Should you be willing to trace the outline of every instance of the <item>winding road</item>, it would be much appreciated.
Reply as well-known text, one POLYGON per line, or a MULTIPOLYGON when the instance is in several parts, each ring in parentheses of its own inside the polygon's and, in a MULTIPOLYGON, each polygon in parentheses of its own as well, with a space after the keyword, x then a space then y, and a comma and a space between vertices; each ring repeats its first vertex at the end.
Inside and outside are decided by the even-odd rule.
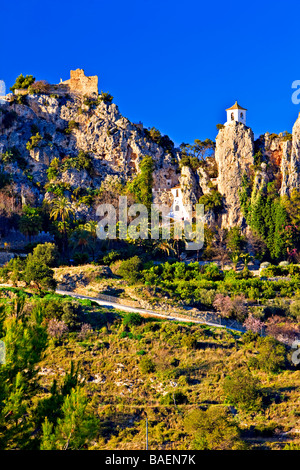
POLYGON ((85 299, 93 301, 100 305, 111 308, 114 308, 118 310, 131 312, 135 312, 145 316, 149 316, 161 318, 166 319, 172 321, 177 321, 200 324, 205 324, 209 326, 217 327, 242 332, 244 333, 244 329, 240 329, 226 326, 227 325, 219 325, 221 324, 202 320, 197 320, 191 317, 187 317, 179 316, 181 317, 166 315, 168 314, 161 314, 151 310, 140 308, 133 307, 124 305, 116 302, 104 300, 99 298, 92 297, 78 294, 73 292, 60 290, 56 290, 57 294, 65 296, 69 296, 80 299, 85 299))

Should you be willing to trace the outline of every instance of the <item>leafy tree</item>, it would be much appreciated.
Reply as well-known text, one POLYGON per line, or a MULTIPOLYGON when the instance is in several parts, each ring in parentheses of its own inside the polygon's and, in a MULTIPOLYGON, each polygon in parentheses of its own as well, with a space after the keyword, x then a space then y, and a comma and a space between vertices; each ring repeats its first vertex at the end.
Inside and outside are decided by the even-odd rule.
POLYGON ((289 216, 290 220, 293 225, 299 226, 300 224, 300 190, 296 189, 292 189, 291 193, 289 198, 286 194, 282 199, 282 203, 286 210, 289 216))
POLYGON ((24 274, 24 279, 27 284, 34 283, 40 292, 43 289, 55 290, 57 284, 54 278, 54 274, 52 269, 42 262, 38 260, 30 253, 27 257, 25 269, 24 274))
POLYGON ((184 166, 186 165, 191 167, 195 172, 206 158, 214 155, 215 143, 209 139, 202 141, 199 139, 195 139, 194 144, 189 144, 183 143, 179 146, 182 152, 182 158, 179 166, 184 166))
MULTIPOLYGON (((278 372, 285 367, 286 359, 286 353, 284 345, 280 344, 275 338, 269 336, 265 338, 261 338, 260 343, 258 348, 259 352, 256 358, 256 363, 258 367, 266 372, 278 372)), ((271 332, 267 330, 269 334, 271 332)))
POLYGON ((47 242, 43 244, 38 244, 33 250, 33 256, 35 260, 40 262, 48 266, 49 267, 55 267, 57 266, 58 256, 58 251, 57 246, 53 243, 47 242))
POLYGON ((230 416, 229 412, 225 409, 219 407, 211 406, 205 411, 198 409, 191 411, 185 420, 185 427, 187 431, 192 433, 193 436, 192 449, 197 450, 235 450, 244 448, 244 444, 240 437, 240 432, 237 425, 230 416))
POLYGON ((137 282, 141 279, 142 263, 141 259, 137 256, 135 256, 131 258, 123 261, 118 269, 117 274, 121 276, 125 279, 130 283, 133 284, 137 282))
POLYGON ((141 315, 138 313, 129 313, 125 315, 123 319, 123 325, 126 326, 138 326, 142 324, 143 323, 143 319, 141 315))
POLYGON ((31 75, 26 75, 24 78, 23 74, 20 74, 17 78, 15 84, 9 89, 13 92, 17 89, 25 89, 27 88, 35 82, 35 78, 31 75))
POLYGON ((134 195, 138 202, 144 204, 148 210, 151 208, 152 198, 153 176, 154 164, 153 160, 151 156, 145 156, 140 164, 140 173, 133 181, 128 184, 128 191, 134 195))
POLYGON ((230 228, 226 235, 226 241, 227 247, 230 253, 241 253, 245 245, 245 238, 241 233, 241 228, 237 226, 235 227, 230 228))
POLYGON ((40 209, 32 207, 25 205, 22 210, 22 214, 20 218, 19 227, 20 231, 24 234, 29 237, 29 243, 31 243, 31 237, 38 234, 42 229, 42 219, 40 209))
POLYGON ((231 403, 232 405, 236 406, 242 410, 249 411, 256 411, 260 409, 262 404, 262 400, 260 392, 258 388, 258 382, 249 372, 235 371, 231 376, 227 376, 224 381, 223 386, 223 390, 226 397, 227 402, 231 403))

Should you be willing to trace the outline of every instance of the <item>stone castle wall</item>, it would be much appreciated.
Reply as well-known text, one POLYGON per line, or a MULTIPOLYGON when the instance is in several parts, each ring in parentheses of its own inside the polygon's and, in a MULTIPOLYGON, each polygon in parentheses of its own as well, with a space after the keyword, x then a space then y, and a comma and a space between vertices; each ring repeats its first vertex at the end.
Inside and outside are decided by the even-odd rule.
POLYGON ((91 76, 89 77, 84 74, 84 70, 80 69, 75 70, 70 70, 70 79, 65 81, 61 82, 61 85, 67 85, 71 92, 79 93, 90 96, 90 95, 94 94, 98 95, 98 76, 91 76))

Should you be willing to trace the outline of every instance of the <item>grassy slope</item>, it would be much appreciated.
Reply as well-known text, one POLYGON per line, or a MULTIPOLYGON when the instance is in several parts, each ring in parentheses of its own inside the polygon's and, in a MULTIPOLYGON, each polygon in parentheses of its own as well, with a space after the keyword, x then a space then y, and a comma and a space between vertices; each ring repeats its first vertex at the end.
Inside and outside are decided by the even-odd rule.
MULTIPOLYGON (((79 341, 77 333, 71 333, 62 344, 49 347, 41 364, 42 370, 41 382, 48 389, 54 377, 60 379, 65 370, 69 370, 71 360, 80 363, 84 385, 91 398, 91 404, 98 415, 102 426, 101 437, 95 444, 95 448, 104 449, 143 449, 145 432, 145 417, 142 412, 147 411, 149 422, 149 444, 151 449, 187 449, 191 444, 191 436, 186 433, 183 423, 184 416, 193 408, 199 406, 225 406, 222 388, 223 378, 238 368, 247 368, 247 362, 255 352, 255 347, 243 345, 241 338, 221 329, 166 322, 147 324, 131 328, 128 336, 124 337, 123 326, 119 321, 94 330, 91 336, 84 341, 79 341), (161 405, 160 400, 166 393, 175 390, 181 390, 188 398, 188 405, 161 405), (155 363, 156 369, 154 373, 142 373, 139 366, 141 358, 140 351, 144 351, 155 363), (184 346, 184 339, 190 335, 194 335, 199 343, 197 349, 190 349, 184 346), (180 363, 176 366, 170 364, 175 357, 180 363)), ((241 429, 248 429, 252 426, 265 431, 268 426, 273 430, 262 435, 245 434, 244 438, 252 448, 281 448, 289 441, 297 442, 295 436, 289 434, 285 439, 281 433, 299 428, 300 422, 299 396, 300 370, 285 370, 277 374, 272 374, 259 371, 251 371, 260 379, 260 388, 269 394, 271 403, 258 413, 237 412, 236 418, 241 429)), ((86 317, 95 318, 96 312, 86 317)), ((99 313, 104 310, 95 307, 99 313)))

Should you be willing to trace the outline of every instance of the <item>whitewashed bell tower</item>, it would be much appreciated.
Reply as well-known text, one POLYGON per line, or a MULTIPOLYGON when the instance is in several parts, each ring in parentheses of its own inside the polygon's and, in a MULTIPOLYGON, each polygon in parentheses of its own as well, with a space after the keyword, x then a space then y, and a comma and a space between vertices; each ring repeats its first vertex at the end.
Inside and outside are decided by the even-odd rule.
POLYGON ((233 121, 240 122, 246 125, 246 113, 247 109, 244 108, 239 105, 236 100, 234 105, 226 110, 227 114, 227 122, 224 124, 226 125, 233 121))

